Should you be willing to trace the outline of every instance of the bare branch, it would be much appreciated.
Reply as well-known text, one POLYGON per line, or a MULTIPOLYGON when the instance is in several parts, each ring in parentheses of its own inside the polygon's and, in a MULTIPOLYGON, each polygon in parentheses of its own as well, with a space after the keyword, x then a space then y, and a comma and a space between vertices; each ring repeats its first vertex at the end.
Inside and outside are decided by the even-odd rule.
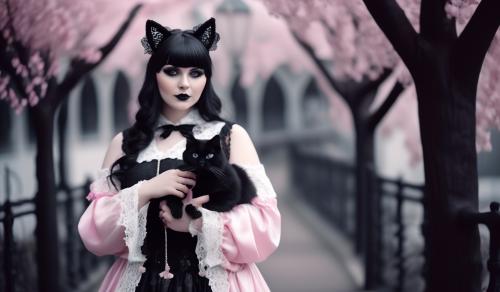
POLYGON ((449 19, 446 14, 445 7, 447 0, 421 0, 420 19, 420 34, 424 39, 429 40, 440 40, 444 38, 451 39, 455 39, 457 36, 455 18, 449 19))
POLYGON ((391 69, 385 69, 375 80, 371 80, 367 78, 360 84, 351 91, 353 102, 356 105, 364 101, 369 96, 373 96, 373 92, 377 90, 382 83, 392 74, 393 70, 391 69))
POLYGON ((457 58, 460 62, 464 62, 463 66, 465 67, 472 68, 477 71, 480 70, 486 54, 493 39, 500 25, 500 0, 482 0, 476 10, 472 17, 459 37, 457 44, 457 49, 458 51, 457 58))
POLYGON ((378 25, 386 36, 407 67, 413 72, 416 62, 418 43, 417 41, 418 35, 401 8, 395 0, 363 0, 366 6, 378 25))
POLYGON ((80 80, 84 76, 104 61, 106 58, 115 47, 126 31, 134 18, 142 6, 142 4, 137 4, 130 12, 126 20, 122 24, 118 30, 108 43, 102 47, 100 49, 102 56, 98 62, 94 63, 88 63, 80 59, 72 59, 70 69, 61 83, 58 87, 58 93, 55 97, 55 103, 57 107, 63 100, 80 80))
POLYGON ((372 130, 376 128, 377 126, 386 115, 389 110, 391 109, 395 102, 404 90, 404 87, 402 83, 398 81, 394 85, 391 91, 387 97, 377 110, 373 113, 369 119, 368 126, 372 130))
POLYGON ((347 103, 351 102, 345 97, 347 96, 345 91, 337 80, 336 81, 325 65, 318 57, 315 53, 313 48, 307 43, 298 37, 298 35, 292 32, 293 35, 296 40, 302 47, 311 58, 332 87, 338 92, 340 96, 345 99, 347 103))

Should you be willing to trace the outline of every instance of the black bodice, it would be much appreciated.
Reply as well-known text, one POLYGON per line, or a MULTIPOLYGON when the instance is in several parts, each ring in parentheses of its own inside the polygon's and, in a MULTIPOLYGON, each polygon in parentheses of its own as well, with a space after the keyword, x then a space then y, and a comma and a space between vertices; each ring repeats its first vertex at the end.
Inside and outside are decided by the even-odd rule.
MULTIPOLYGON (((142 250, 147 259, 144 265, 146 271, 142 274, 140 282, 135 292, 170 292, 174 291, 193 292, 211 292, 207 279, 199 275, 198 260, 195 251, 197 241, 197 237, 192 237, 190 233, 184 232, 178 232, 167 228, 167 242, 168 262, 170 267, 170 271, 175 277, 169 280, 159 277, 159 273, 163 272, 165 265, 165 255, 164 226, 159 217, 159 198, 151 201, 148 208, 146 229, 147 235, 142 250)), ((125 188, 135 185, 139 181, 153 178, 157 172, 158 163, 160 163, 159 173, 172 169, 178 168, 185 163, 179 159, 167 158, 160 160, 145 161, 134 165, 125 171, 120 178, 120 185, 125 188)), ((220 132, 221 138, 227 143, 222 143, 224 150, 229 158, 229 135, 232 124, 227 122, 220 132)))

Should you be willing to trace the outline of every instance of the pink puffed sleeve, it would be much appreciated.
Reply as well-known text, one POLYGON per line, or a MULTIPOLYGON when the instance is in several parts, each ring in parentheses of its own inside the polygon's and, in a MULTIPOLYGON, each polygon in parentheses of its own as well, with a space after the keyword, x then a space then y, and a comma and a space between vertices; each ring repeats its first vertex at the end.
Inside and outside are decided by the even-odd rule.
POLYGON ((263 165, 242 165, 257 189, 257 197, 253 199, 251 204, 238 205, 230 211, 221 213, 207 210, 203 208, 198 209, 202 212, 202 229, 195 233, 199 236, 197 250, 199 251, 200 269, 206 273, 217 273, 217 266, 221 266, 228 270, 237 270, 241 264, 253 263, 262 261, 275 251, 279 244, 281 232, 281 217, 277 205, 276 194, 265 172, 263 165))
POLYGON ((281 218, 277 206, 277 202, 276 198, 269 198, 255 197, 251 205, 245 204, 237 206, 232 211, 221 214, 224 226, 222 246, 222 250, 225 257, 229 262, 236 263, 250 263, 263 261, 277 249, 280 240, 281 228, 281 218))
POLYGON ((83 243, 89 251, 99 256, 106 255, 121 255, 129 252, 129 245, 133 243, 137 244, 140 212, 138 211, 137 194, 137 190, 140 183, 128 188, 116 191, 107 178, 109 174, 109 170, 105 169, 100 171, 98 178, 90 185, 90 192, 86 199, 92 201, 81 217, 78 226, 78 230, 83 243))

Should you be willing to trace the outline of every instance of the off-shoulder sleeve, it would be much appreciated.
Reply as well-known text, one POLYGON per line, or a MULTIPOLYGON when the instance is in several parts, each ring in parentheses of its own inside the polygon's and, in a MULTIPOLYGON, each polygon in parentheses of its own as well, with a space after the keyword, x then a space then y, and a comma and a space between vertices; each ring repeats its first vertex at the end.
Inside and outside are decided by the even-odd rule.
MULTIPOLYGON (((211 286, 224 284, 223 279, 224 269, 236 271, 241 264, 251 263, 263 261, 276 250, 280 241, 281 229, 281 217, 277 205, 276 194, 262 164, 257 165, 240 165, 245 169, 257 190, 257 197, 253 199, 252 203, 239 205, 228 212, 220 213, 200 208, 202 215, 202 223, 200 232, 192 232, 198 234, 197 254, 200 261, 200 271, 204 272, 211 282, 211 286)), ((224 286, 220 291, 226 291, 224 286)))
POLYGON ((100 172, 98 177, 91 185, 89 194, 87 197, 91 202, 81 217, 78 226, 78 230, 81 238, 86 248, 91 252, 99 256, 104 255, 120 255, 128 253, 128 257, 129 261, 140 262, 144 261, 144 256, 139 252, 143 242, 145 233, 145 223, 148 204, 138 210, 138 197, 137 192, 141 182, 127 188, 118 191, 112 186, 107 178, 109 174, 109 170, 105 169, 100 172))

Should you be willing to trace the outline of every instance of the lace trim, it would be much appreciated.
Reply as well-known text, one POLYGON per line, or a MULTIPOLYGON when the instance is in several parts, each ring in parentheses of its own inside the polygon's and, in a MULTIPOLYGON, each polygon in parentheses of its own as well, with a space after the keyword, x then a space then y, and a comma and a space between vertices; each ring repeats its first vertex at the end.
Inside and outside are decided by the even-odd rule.
MULTIPOLYGON (((137 160, 140 163, 146 161, 150 161, 160 159, 170 158, 175 159, 182 159, 182 155, 186 147, 186 140, 187 139, 183 138, 173 145, 168 151, 164 152, 158 149, 158 148, 154 139, 144 150, 139 153, 137 160)), ((225 122, 215 121, 213 122, 207 122, 196 125, 193 129, 193 134, 195 138, 200 139, 210 139, 219 133, 223 126, 225 122)))
POLYGON ((202 208, 198 208, 202 213, 203 223, 201 232, 198 233, 198 238, 196 248, 196 252, 199 262, 200 275, 208 278, 211 289, 215 292, 224 292, 229 291, 229 285, 227 271, 222 266, 225 260, 225 258, 221 249, 223 232, 223 223, 219 213, 202 208))
POLYGON ((134 292, 140 280, 141 276, 140 268, 147 258, 142 254, 141 250, 146 234, 146 221, 149 202, 138 211, 138 190, 143 181, 141 181, 131 187, 123 190, 118 195, 121 205, 121 212, 118 224, 125 227, 125 232, 124 240, 128 250, 128 262, 123 275, 121 276, 117 291, 127 291, 134 292))
POLYGON ((266 174, 264 166, 262 164, 248 165, 243 164, 238 166, 242 167, 246 171, 249 177, 255 185, 257 192, 257 196, 265 198, 276 198, 277 196, 275 191, 267 175, 266 174))

